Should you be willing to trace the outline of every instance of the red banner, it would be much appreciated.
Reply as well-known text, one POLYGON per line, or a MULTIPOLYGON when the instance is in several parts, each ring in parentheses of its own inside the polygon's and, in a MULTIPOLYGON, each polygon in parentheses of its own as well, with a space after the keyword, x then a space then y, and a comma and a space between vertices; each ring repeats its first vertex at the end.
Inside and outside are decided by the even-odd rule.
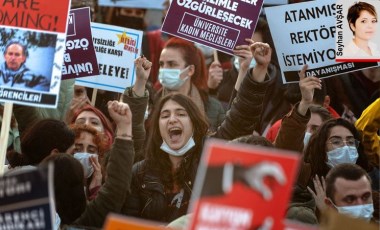
POLYGON ((70 3, 70 0, 61 0, 57 1, 47 0, 0 0, 1 5, 0 10, 0 25, 25 28, 38 30, 59 32, 66 33, 66 25, 70 3))

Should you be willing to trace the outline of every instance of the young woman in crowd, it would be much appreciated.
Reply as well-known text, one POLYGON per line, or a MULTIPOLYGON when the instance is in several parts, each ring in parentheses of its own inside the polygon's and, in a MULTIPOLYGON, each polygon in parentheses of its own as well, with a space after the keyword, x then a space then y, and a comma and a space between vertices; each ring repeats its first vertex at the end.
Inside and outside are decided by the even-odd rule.
POLYGON ((224 119, 225 115, 225 112, 220 102, 215 98, 208 96, 207 90, 207 77, 205 60, 200 50, 191 42, 178 38, 171 38, 166 43, 161 53, 159 62, 160 66, 158 79, 162 86, 162 89, 156 94, 158 99, 172 92, 178 92, 188 96, 192 99, 201 111, 207 117, 210 124, 210 129, 214 132, 224 119))
POLYGON ((43 164, 47 164, 52 161, 55 165, 54 178, 55 186, 54 186, 56 210, 61 220, 61 226, 66 225, 77 225, 81 226, 101 228, 108 213, 113 212, 119 212, 122 206, 130 187, 131 177, 131 172, 133 163, 134 151, 132 137, 132 115, 128 105, 115 101, 109 101, 108 107, 110 115, 118 127, 115 137, 114 143, 110 152, 110 156, 107 168, 107 178, 98 193, 94 200, 86 204, 86 197, 84 191, 84 176, 81 164, 69 154, 65 154, 59 153, 50 155, 44 159, 43 164))
POLYGON ((105 153, 108 148, 108 144, 107 140, 104 135, 95 129, 90 126, 81 124, 70 125, 75 134, 74 148, 72 153, 75 159, 79 160, 83 167, 85 173, 84 177, 86 181, 86 194, 89 200, 95 199, 97 193, 101 186, 105 175, 105 167, 101 167, 101 165, 104 166, 104 161, 105 153))
POLYGON ((71 117, 70 124, 84 124, 91 127, 95 128, 98 132, 104 133, 108 141, 108 147, 110 147, 113 142, 114 138, 114 129, 111 122, 109 120, 100 110, 93 106, 88 104, 77 110, 77 112, 71 117))
MULTIPOLYGON (((287 217, 314 224, 318 222, 314 213, 315 205, 313 201, 313 193, 314 186, 319 184, 319 177, 325 177, 330 169, 340 163, 355 163, 367 170, 369 165, 366 157, 362 152, 358 142, 359 134, 353 125, 344 119, 338 118, 330 119, 321 124, 312 134, 306 147, 304 148, 304 139, 307 126, 311 116, 310 109, 313 103, 314 89, 322 89, 321 80, 315 77, 305 77, 305 73, 307 66, 306 64, 300 72, 300 88, 302 96, 301 102, 296 104, 291 113, 284 117, 283 122, 276 139, 275 146, 280 148, 297 151, 303 154, 303 161, 301 165, 301 170, 294 191, 287 217), (313 192, 310 194, 307 190, 313 192)), ((315 194, 316 204, 319 209, 323 209, 323 198, 324 194, 319 193, 315 194)))
MULTIPOLYGON (((200 158, 203 140, 208 134, 208 125, 205 117, 195 102, 184 94, 167 94, 156 106, 152 115, 151 131, 149 135, 145 153, 145 160, 134 164, 132 175, 131 195, 127 197, 122 213, 148 219, 169 222, 185 214, 188 208, 196 171, 200 158)), ((254 69, 250 70, 244 80, 228 115, 226 119, 212 137, 231 139, 252 133, 254 125, 259 119, 263 106, 262 102, 267 86, 266 74, 271 54, 270 46, 260 43, 251 45, 253 54, 258 64, 254 69)), ((127 88, 122 99, 129 104, 134 117, 142 117, 148 98, 145 87, 149 74, 150 62, 143 58, 138 58, 136 62, 136 71, 141 74, 132 88, 127 88)), ((144 127, 142 125, 133 127, 134 138, 145 138, 144 127)), ((186 68, 184 62, 180 68, 186 68)), ((190 69, 195 67, 186 67, 190 69)))

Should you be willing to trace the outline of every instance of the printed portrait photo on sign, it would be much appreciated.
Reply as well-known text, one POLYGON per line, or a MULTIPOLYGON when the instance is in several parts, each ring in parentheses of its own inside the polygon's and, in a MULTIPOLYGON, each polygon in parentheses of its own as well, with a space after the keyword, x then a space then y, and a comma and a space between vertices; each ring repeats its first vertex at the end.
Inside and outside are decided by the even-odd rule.
POLYGON ((380 25, 378 22, 378 18, 380 11, 380 1, 371 0, 361 1, 345 1, 341 0, 337 2, 336 9, 336 19, 337 17, 336 25, 337 29, 336 44, 336 60, 339 61, 380 61, 380 25))
POLYGON ((22 29, 0 28, 0 48, 2 52, 0 56, 0 87, 17 89, 36 90, 34 91, 48 92, 50 89, 51 80, 57 35, 45 33, 27 31, 22 29))

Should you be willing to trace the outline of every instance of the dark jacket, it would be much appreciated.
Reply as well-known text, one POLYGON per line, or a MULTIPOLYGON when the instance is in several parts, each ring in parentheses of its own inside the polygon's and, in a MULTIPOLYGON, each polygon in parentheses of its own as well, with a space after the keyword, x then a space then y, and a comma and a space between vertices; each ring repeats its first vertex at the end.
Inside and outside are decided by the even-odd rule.
MULTIPOLYGON (((268 70, 269 83, 264 100, 265 107, 264 108, 260 120, 254 130, 260 134, 264 133, 267 127, 283 117, 291 108, 290 104, 285 100, 284 93, 285 89, 281 78, 281 73, 276 65, 270 64, 268 70)), ((209 94, 216 97, 223 105, 227 111, 229 104, 231 97, 235 97, 235 84, 237 80, 238 76, 238 72, 234 66, 229 70, 223 72, 223 78, 217 89, 209 89, 209 94)))
MULTIPOLYGON (((130 215, 142 218, 165 222, 169 222, 181 216, 187 212, 187 208, 190 200, 194 178, 185 178, 186 183, 180 186, 184 191, 184 195, 182 201, 181 206, 176 213, 167 213, 166 210, 169 202, 165 192, 165 188, 159 174, 151 169, 144 167, 145 162, 143 161, 133 165, 131 193, 126 199, 124 206, 122 210, 122 214, 130 215)), ((225 120, 212 137, 220 138, 230 140, 234 138, 252 133, 253 129, 258 121, 263 107, 263 99, 268 85, 268 81, 261 83, 257 83, 252 80, 250 74, 243 80, 240 90, 233 102, 230 111, 228 111, 225 120)), ((143 98, 135 98, 130 96, 130 89, 127 89, 122 100, 130 105, 134 120, 136 117, 135 110, 145 109, 147 105, 135 108, 136 103, 132 101, 143 101, 143 98)), ((140 135, 144 133, 143 126, 133 127, 133 134, 134 138, 142 139, 140 135)), ((196 170, 198 165, 193 165, 192 170, 196 170)), ((147 103, 147 96, 145 100, 147 103)))

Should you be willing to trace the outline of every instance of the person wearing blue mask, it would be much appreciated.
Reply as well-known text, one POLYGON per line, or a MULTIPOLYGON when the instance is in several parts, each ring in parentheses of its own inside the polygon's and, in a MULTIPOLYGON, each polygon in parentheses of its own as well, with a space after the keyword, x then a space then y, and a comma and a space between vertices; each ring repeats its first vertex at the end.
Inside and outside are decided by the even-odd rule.
POLYGON ((108 148, 108 144, 107 137, 102 133, 97 130, 93 127, 88 125, 82 124, 72 124, 71 127, 75 134, 74 148, 71 154, 80 162, 84 170, 84 178, 86 182, 86 193, 88 200, 93 200, 96 196, 102 184, 106 172, 105 167, 100 166, 102 165, 104 166, 105 154, 108 148))
POLYGON ((343 163, 330 170, 326 177, 326 192, 325 203, 328 207, 332 208, 342 214, 348 215, 354 218, 359 218, 368 221, 376 219, 378 222, 378 217, 374 217, 374 208, 371 184, 371 180, 365 170, 355 164, 343 163))
POLYGON ((156 93, 156 100, 172 92, 178 92, 188 96, 192 99, 201 111, 202 113, 206 115, 210 124, 210 130, 214 132, 225 118, 225 110, 218 100, 208 95, 207 90, 207 80, 206 67, 204 57, 200 50, 191 42, 178 38, 170 38, 165 44, 164 48, 161 53, 159 61, 160 66, 158 78, 162 86, 161 90, 156 93))

